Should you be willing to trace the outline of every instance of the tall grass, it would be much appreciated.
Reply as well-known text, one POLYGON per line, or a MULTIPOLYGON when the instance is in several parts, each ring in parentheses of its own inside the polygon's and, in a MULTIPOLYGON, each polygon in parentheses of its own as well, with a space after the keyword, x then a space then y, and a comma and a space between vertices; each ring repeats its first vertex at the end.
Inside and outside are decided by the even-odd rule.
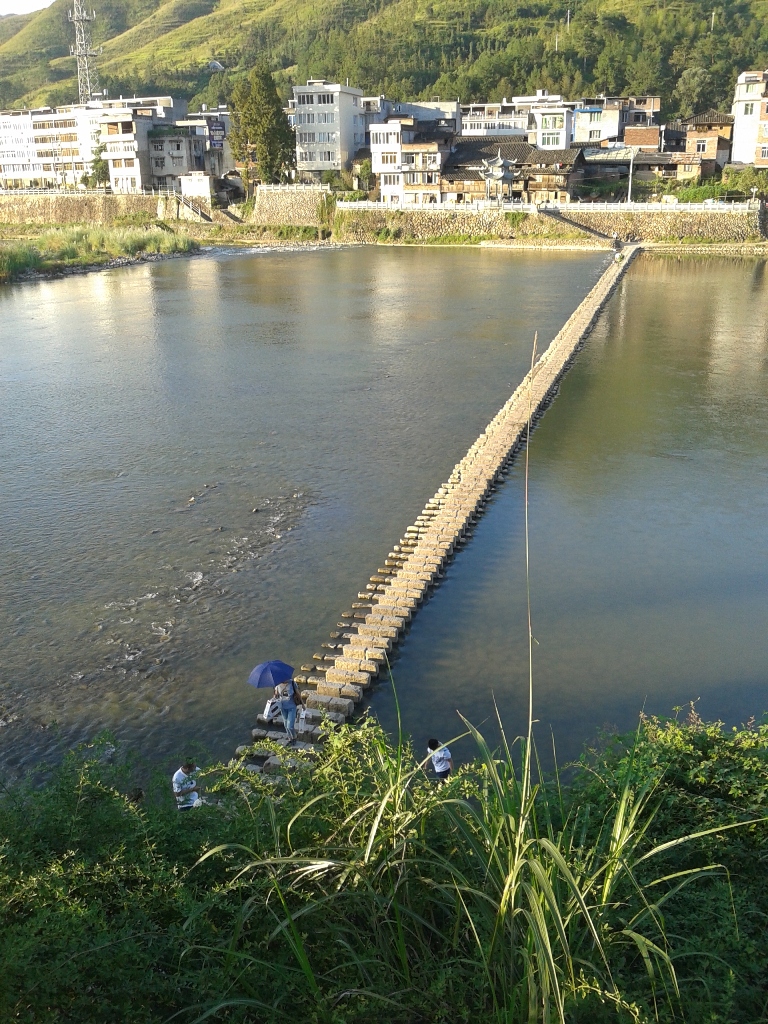
POLYGON ((15 279, 26 271, 38 269, 41 262, 40 254, 34 246, 24 243, 0 246, 0 283, 15 279))
POLYGON ((133 257, 143 254, 168 254, 189 252, 199 248, 199 243, 187 235, 177 233, 166 226, 157 225, 153 227, 74 227, 52 228, 41 233, 32 242, 9 245, 0 243, 0 281, 11 281, 28 270, 49 270, 61 267, 96 264, 122 256, 133 257))

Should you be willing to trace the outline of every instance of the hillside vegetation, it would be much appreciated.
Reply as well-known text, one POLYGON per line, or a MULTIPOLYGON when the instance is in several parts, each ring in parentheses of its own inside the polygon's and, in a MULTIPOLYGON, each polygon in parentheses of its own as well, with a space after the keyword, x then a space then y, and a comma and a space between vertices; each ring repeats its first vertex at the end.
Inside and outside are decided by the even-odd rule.
MULTIPOLYGON (((768 8, 762 0, 729 0, 716 7, 712 31, 712 0, 506 0, 98 0, 93 42, 104 51, 97 60, 101 81, 113 94, 165 90, 212 103, 229 98, 235 83, 262 55, 268 57, 286 97, 291 83, 314 76, 349 81, 374 94, 383 91, 394 98, 460 97, 464 101, 524 93, 543 87, 573 96, 598 92, 660 92, 668 115, 711 105, 729 109, 735 77, 741 70, 768 65, 768 8), (228 71, 211 74, 207 64, 217 59, 228 71)), ((74 61, 68 55, 73 30, 67 19, 68 0, 56 0, 51 7, 32 15, 0 19, 0 105, 67 102, 77 97, 74 61)))

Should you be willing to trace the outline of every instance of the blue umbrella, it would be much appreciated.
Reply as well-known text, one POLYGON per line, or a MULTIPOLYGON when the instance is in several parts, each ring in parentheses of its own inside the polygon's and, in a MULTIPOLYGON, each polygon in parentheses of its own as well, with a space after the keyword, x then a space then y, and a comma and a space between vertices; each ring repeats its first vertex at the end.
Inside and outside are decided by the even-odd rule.
POLYGON ((293 667, 279 660, 273 660, 257 665, 251 672, 248 679, 248 684, 258 688, 273 687, 291 678, 293 674, 293 667))

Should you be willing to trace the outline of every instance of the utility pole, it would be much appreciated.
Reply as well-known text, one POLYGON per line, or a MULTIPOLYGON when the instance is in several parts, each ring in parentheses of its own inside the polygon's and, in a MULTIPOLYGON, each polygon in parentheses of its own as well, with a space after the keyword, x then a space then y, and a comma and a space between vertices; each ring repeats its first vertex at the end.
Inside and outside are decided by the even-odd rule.
POLYGON ((634 159, 635 151, 633 147, 631 147, 631 152, 629 174, 628 188, 627 201, 628 205, 632 200, 632 186, 633 164, 634 159))
POLYGON ((715 10, 713 9, 711 16, 711 30, 710 28, 711 34, 714 30, 715 10))
POLYGON ((96 70, 91 60, 97 53, 92 47, 90 29, 90 23, 95 20, 95 10, 88 12, 85 8, 82 0, 73 0, 73 9, 69 11, 69 20, 75 25, 75 45, 70 47, 70 54, 75 57, 77 62, 79 101, 82 105, 91 99, 92 93, 98 89, 98 78, 96 70))
POLYGON ((570 30, 570 9, 571 8, 567 9, 567 31, 569 34, 570 30))

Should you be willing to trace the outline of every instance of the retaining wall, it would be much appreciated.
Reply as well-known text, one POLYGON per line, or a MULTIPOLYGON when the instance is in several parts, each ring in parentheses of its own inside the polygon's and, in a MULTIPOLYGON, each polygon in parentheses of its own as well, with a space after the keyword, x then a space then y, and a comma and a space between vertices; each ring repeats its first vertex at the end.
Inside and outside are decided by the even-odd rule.
MULTIPOLYGON (((620 264, 613 261, 506 403, 453 470, 448 480, 438 489, 347 610, 342 613, 337 629, 295 678, 299 685, 311 687, 301 694, 312 716, 299 733, 311 741, 321 738, 321 712, 330 712, 332 722, 350 717, 411 620, 430 590, 437 585, 456 548, 462 544, 512 457, 527 441, 529 416, 533 423, 553 398, 559 382, 636 253, 638 247, 631 247, 620 264)), ((284 732, 270 732, 267 722, 252 731, 252 739, 284 738, 284 732)))
POLYGON ((697 211, 641 212, 637 211, 617 212, 592 212, 583 209, 567 208, 550 217, 578 228, 586 228, 610 237, 615 231, 622 240, 664 241, 688 239, 702 239, 723 243, 756 240, 762 237, 761 214, 757 211, 737 212, 697 211))
POLYGON ((51 225, 90 224, 106 225, 114 222, 116 218, 136 213, 147 214, 153 218, 173 215, 169 210, 166 214, 164 201, 160 200, 163 209, 161 214, 158 209, 159 201, 157 196, 136 194, 116 195, 81 194, 40 194, 0 195, 0 223, 13 224, 40 224, 51 225))
POLYGON ((246 219, 246 223, 251 223, 268 226, 288 225, 322 227, 324 222, 321 206, 323 198, 329 195, 328 189, 318 187, 295 190, 256 189, 254 195, 253 209, 246 219))

